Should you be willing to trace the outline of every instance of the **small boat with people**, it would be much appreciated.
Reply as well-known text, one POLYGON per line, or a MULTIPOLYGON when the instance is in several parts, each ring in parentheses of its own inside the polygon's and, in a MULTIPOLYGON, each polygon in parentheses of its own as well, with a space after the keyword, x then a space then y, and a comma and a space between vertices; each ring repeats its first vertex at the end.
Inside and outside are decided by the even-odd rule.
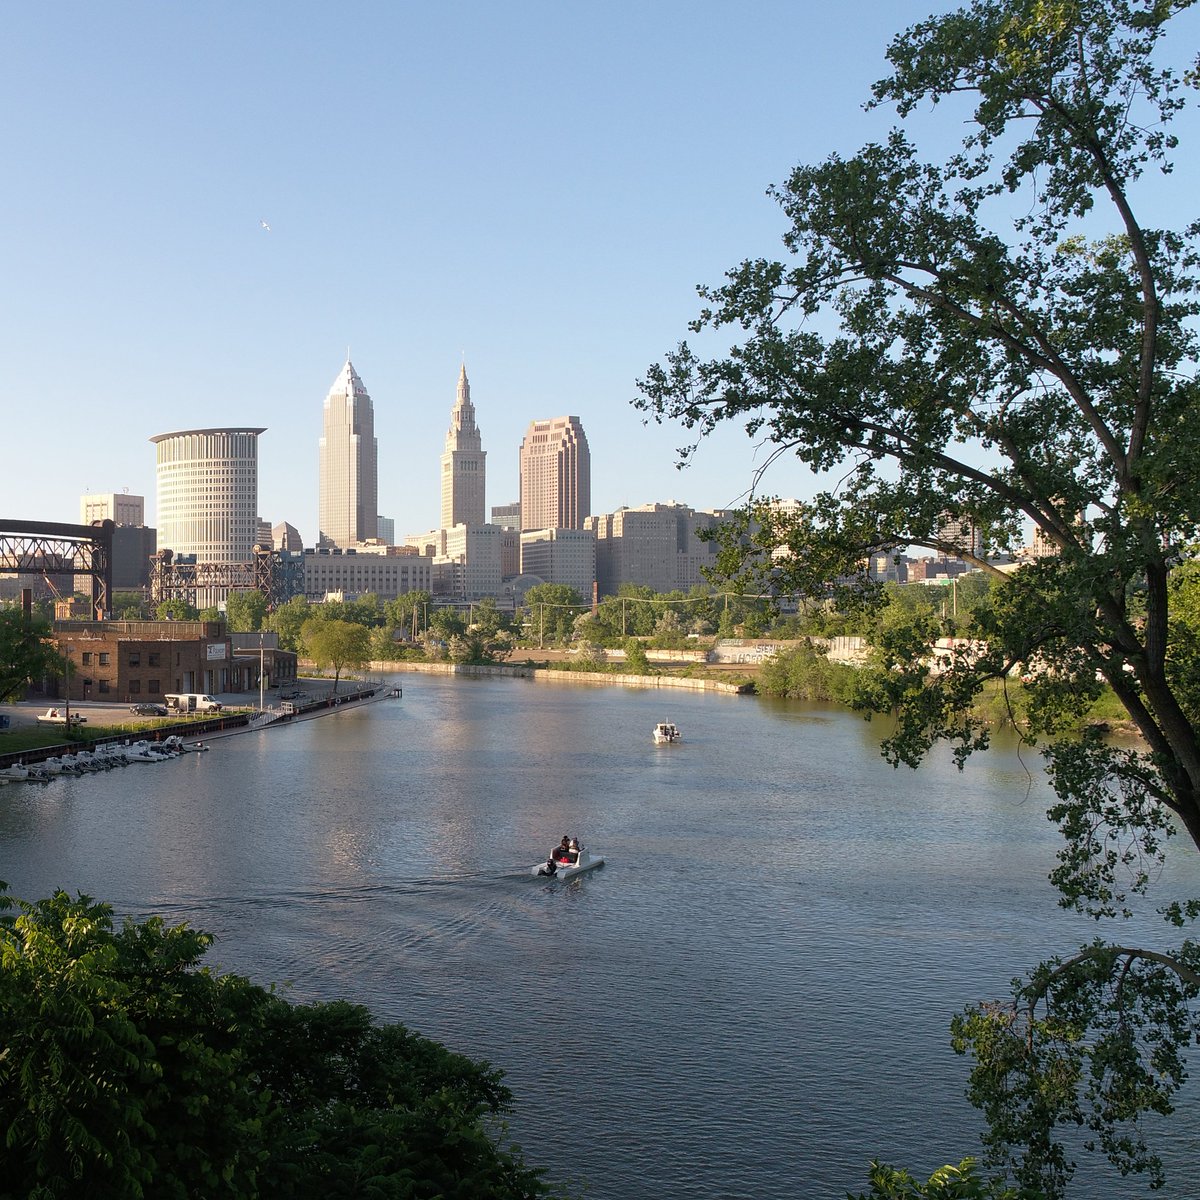
POLYGON ((529 873, 536 877, 553 878, 565 880, 604 865, 604 856, 596 855, 585 849, 577 838, 570 838, 564 836, 559 845, 554 848, 546 860, 531 867, 529 873))
POLYGON ((653 732, 653 739, 656 744, 666 744, 681 741, 681 734, 678 728, 674 723, 666 722, 661 722, 655 725, 653 732))

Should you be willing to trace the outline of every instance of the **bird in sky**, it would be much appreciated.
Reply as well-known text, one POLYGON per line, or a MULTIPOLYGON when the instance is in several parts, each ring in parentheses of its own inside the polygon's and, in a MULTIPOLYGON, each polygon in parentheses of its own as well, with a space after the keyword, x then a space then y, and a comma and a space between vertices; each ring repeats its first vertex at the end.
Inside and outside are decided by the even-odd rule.
POLYGON ((271 228, 267 221, 265 220, 260 220, 260 224, 263 229, 268 232, 271 232, 271 228))

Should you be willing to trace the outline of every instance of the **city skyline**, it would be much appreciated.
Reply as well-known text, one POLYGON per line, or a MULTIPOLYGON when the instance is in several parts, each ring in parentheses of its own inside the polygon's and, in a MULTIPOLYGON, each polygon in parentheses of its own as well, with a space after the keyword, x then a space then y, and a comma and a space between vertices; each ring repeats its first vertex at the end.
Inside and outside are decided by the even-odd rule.
MULTIPOLYGON (((862 0, 851 22, 831 6, 617 1, 600 8, 546 4, 393 6, 359 2, 215 9, 132 0, 113 10, 67 0, 57 6, 16 6, 6 16, 3 146, 11 171, 3 202, 7 301, 0 336, 11 444, 0 482, 0 516, 73 522, 81 493, 155 493, 144 440, 165 427, 262 425, 259 490, 264 519, 295 524, 311 545, 319 528, 312 404, 348 343, 376 402, 376 435, 389 458, 377 505, 404 532, 439 522, 436 463, 446 431, 447 387, 465 358, 488 447, 488 497, 500 505, 518 496, 517 446, 531 418, 570 411, 581 418, 594 456, 593 509, 677 500, 698 508, 729 508, 749 491, 770 450, 735 426, 718 431, 682 474, 674 463, 693 433, 676 425, 646 426, 629 403, 646 368, 688 335, 699 283, 715 285, 744 258, 779 257, 786 219, 766 192, 796 167, 887 138, 895 113, 862 109, 894 34, 949 4, 939 0, 862 0), (328 70, 330 46, 353 68, 348 76, 328 70)), ((1185 224, 1200 165, 1184 155, 1165 186, 1152 172, 1140 184, 1154 226, 1185 224)), ((796 459, 784 455, 760 484, 763 492, 806 498, 818 483, 796 459)), ((1177 47, 1200 42, 1200 9, 1179 16, 1177 47)))
MULTIPOLYGON (((592 503, 599 509, 676 498, 699 507, 724 507, 749 487, 757 457, 745 435, 722 437, 682 476, 673 467, 685 431, 644 425, 629 403, 646 368, 685 335, 699 281, 716 281, 745 254, 775 253, 784 222, 763 191, 800 160, 837 148, 828 119, 816 126, 809 111, 818 104, 864 130, 859 102, 900 19, 894 3, 867 3, 851 31, 837 14, 773 4, 754 12, 716 4, 614 5, 598 10, 534 3, 514 9, 467 3, 422 8, 355 3, 205 11, 136 0, 109 12, 72 0, 58 6, 15 8, 7 21, 3 144, 14 171, 4 197, 6 277, 15 280, 0 333, 10 407, 32 397, 55 420, 22 422, 14 464, 0 477, 0 516, 73 522, 80 493, 155 491, 144 440, 162 428, 254 422, 269 429, 260 446, 262 517, 294 524, 311 545, 319 527, 312 406, 348 343, 376 404, 376 436, 391 458, 378 506, 404 532, 438 524, 436 465, 446 428, 446 388, 465 359, 489 445, 489 497, 501 504, 518 496, 518 443, 531 418, 569 410, 581 417, 598 467, 592 503), (348 78, 328 71, 329 47, 354 66, 348 78)), ((801 472, 791 471, 773 490, 796 493, 801 472)))

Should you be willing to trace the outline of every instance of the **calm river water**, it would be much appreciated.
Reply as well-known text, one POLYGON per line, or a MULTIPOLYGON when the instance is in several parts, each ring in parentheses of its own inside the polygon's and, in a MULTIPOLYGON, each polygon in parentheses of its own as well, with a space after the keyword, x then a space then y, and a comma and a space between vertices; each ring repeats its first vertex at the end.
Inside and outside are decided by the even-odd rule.
MULTIPOLYGON (((781 1195, 835 1197, 865 1187, 866 1162, 874 1156, 924 1172, 978 1150, 975 1115, 962 1096, 968 1064, 948 1048, 948 1020, 964 1003, 1005 994, 1008 980, 1037 959, 1095 937, 1095 925, 1059 911, 1045 881, 1056 847, 1037 759, 993 751, 960 774, 942 757, 917 772, 888 768, 877 755, 877 728, 854 716, 742 697, 403 675, 404 698, 215 743, 211 753, 96 776, 0 788, 0 874, 18 897, 42 896, 58 885, 110 901, 119 915, 159 913, 217 934, 210 962, 266 983, 290 981, 293 999, 345 997, 503 1069, 518 1099, 509 1127, 531 1159, 594 1200, 781 1195), (524 871, 567 832, 608 857, 606 867, 565 884, 531 879, 524 871), (650 729, 665 718, 681 726, 683 743, 656 748, 650 729)), ((1197 1105, 1192 1099, 1165 1129, 1170 1196, 1200 1195, 1197 1105)), ((1200 894, 1200 857, 1178 847, 1159 894, 1200 894)), ((1078 1196, 1144 1196, 1140 1182, 1086 1175, 1078 1196)))

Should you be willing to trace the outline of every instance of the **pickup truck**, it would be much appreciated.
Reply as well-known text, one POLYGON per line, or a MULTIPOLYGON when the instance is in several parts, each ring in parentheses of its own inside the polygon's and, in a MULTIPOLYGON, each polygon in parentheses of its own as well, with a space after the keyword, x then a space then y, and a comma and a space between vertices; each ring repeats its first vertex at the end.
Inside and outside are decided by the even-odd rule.
MULTIPOLYGON (((68 719, 64 712, 56 708, 51 708, 44 714, 37 715, 37 722, 41 724, 67 726, 68 719)), ((71 713, 69 720, 72 727, 86 723, 87 718, 77 713, 71 713)))

